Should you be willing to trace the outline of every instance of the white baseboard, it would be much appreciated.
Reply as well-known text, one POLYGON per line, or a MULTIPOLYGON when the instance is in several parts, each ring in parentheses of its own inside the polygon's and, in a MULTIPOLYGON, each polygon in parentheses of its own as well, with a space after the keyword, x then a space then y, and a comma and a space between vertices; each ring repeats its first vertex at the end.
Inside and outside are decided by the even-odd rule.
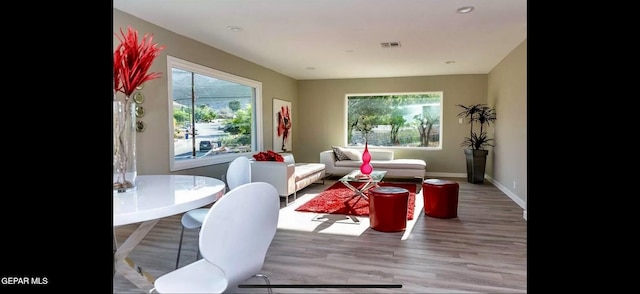
POLYGON ((523 216, 523 217, 526 221, 526 203, 519 197, 505 186, 491 178, 487 176, 485 178, 489 181, 500 190, 504 193, 523 209, 524 209, 523 216))

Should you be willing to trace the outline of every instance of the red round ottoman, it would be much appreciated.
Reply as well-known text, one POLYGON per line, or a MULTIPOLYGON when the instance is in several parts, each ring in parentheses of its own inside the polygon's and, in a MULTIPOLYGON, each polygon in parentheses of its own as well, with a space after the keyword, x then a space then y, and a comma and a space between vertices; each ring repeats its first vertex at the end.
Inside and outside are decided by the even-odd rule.
POLYGON ((459 184, 453 181, 436 179, 428 179, 423 181, 422 186, 422 191, 424 203, 424 211, 427 216, 438 218, 457 218, 457 213, 459 184))
POLYGON ((369 203, 369 211, 370 227, 378 231, 387 232, 394 232, 406 230, 409 195, 409 191, 403 188, 390 186, 379 186, 368 191, 369 203))

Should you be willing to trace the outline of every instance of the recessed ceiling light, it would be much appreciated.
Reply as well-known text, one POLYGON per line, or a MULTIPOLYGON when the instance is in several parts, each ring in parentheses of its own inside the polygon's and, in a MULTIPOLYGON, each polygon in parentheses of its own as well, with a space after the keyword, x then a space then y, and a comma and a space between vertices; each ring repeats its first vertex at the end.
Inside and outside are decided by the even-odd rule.
POLYGON ((237 26, 227 26, 227 29, 231 31, 236 32, 242 31, 242 28, 237 26))
POLYGON ((452 60, 444 62, 447 64, 452 64, 456 62, 452 60))
POLYGON ((474 7, 472 6, 465 6, 467 7, 462 7, 458 9, 457 10, 458 13, 463 14, 469 13, 473 11, 474 9, 474 7))

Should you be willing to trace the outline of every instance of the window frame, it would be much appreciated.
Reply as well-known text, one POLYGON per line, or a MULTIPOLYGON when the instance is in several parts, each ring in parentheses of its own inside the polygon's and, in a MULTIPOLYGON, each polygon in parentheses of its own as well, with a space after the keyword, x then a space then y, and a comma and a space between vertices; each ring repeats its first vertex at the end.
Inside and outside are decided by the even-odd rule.
POLYGON ((344 146, 351 148, 360 148, 364 149, 364 145, 350 145, 349 138, 349 97, 366 96, 388 96, 411 95, 418 95, 423 94, 438 93, 440 97, 439 122, 438 130, 439 138, 439 146, 434 147, 408 146, 400 146, 392 145, 386 146, 372 145, 368 144, 368 148, 373 149, 379 148, 380 149, 418 150, 434 151, 443 149, 443 129, 444 95, 444 91, 420 91, 418 92, 396 92, 352 93, 345 94, 344 105, 345 112, 344 115, 344 124, 343 129, 345 130, 344 135, 344 146))
POLYGON ((169 159, 170 171, 176 171, 206 166, 231 162, 236 158, 242 156, 246 157, 258 151, 263 144, 262 99, 262 82, 257 81, 218 70, 175 57, 167 55, 168 112, 169 136, 169 159), (174 114, 173 107, 173 86, 172 69, 175 68, 184 70, 226 81, 254 88, 254 95, 251 106, 252 106, 251 121, 252 128, 251 135, 251 152, 235 153, 218 154, 200 158, 196 158, 181 160, 175 160, 174 127, 173 118, 174 114))

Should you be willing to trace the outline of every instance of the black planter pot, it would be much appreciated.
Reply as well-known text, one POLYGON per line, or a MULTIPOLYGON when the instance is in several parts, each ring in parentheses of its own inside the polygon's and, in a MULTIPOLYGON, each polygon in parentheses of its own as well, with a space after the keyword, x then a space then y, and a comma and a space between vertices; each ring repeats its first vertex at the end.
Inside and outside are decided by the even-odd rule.
POLYGON ((486 159, 488 154, 488 150, 479 150, 465 149, 464 151, 466 158, 467 177, 467 181, 475 184, 484 183, 484 178, 486 163, 486 159))

